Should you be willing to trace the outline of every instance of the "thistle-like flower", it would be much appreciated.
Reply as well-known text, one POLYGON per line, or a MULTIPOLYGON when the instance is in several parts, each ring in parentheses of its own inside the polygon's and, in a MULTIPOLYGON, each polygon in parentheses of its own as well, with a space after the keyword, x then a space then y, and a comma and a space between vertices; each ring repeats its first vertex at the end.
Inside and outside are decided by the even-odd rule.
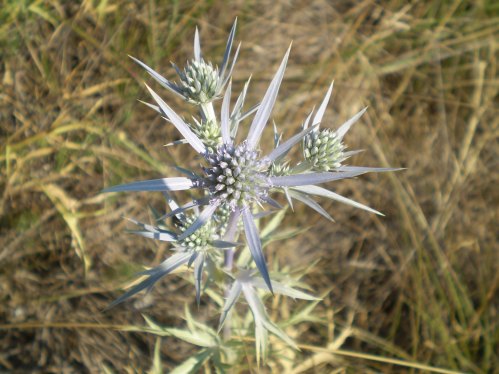
POLYGON ((141 66, 161 85, 189 102, 200 105, 208 103, 220 97, 225 87, 229 81, 236 61, 239 53, 240 45, 237 48, 231 63, 229 67, 229 61, 236 29, 237 18, 233 25, 228 38, 226 48, 220 68, 216 67, 210 62, 205 62, 202 56, 198 29, 196 28, 194 40, 194 59, 188 62, 182 72, 175 64, 172 64, 178 75, 180 80, 180 84, 175 83, 170 81, 142 62, 134 57, 130 56, 133 60, 141 66))
MULTIPOLYGON (((174 253, 159 265, 140 274, 146 277, 111 304, 109 309, 145 289, 151 289, 158 280, 185 264, 193 268, 196 299, 199 306, 203 271, 207 271, 209 280, 217 280, 222 269, 234 282, 222 281, 226 299, 220 319, 220 329, 242 292, 254 320, 257 361, 266 355, 269 331, 296 349, 295 344, 277 325, 270 321, 261 298, 265 291, 307 300, 317 300, 312 296, 270 279, 262 248, 260 234, 255 221, 270 212, 261 210, 266 204, 278 209, 282 206, 271 197, 275 193, 282 193, 293 208, 293 199, 303 203, 329 219, 333 219, 313 198, 317 196, 335 200, 377 214, 382 213, 317 185, 371 172, 392 171, 398 169, 347 166, 344 161, 360 151, 347 151, 343 139, 351 127, 364 113, 363 109, 335 130, 320 127, 333 90, 332 83, 317 111, 312 111, 303 122, 301 131, 283 142, 274 123, 274 147, 269 153, 262 152, 259 146, 263 131, 269 121, 285 71, 290 49, 286 53, 261 102, 244 113, 243 108, 250 79, 246 83, 231 110, 232 83, 230 78, 239 51, 238 47, 229 66, 236 25, 234 21, 228 40, 220 69, 202 58, 198 29, 194 37, 194 59, 188 62, 182 71, 173 64, 181 83, 173 83, 137 59, 131 57, 163 86, 198 107, 199 116, 185 122, 159 95, 146 85, 155 103, 144 103, 177 128, 184 138, 168 145, 187 143, 201 156, 202 164, 197 171, 176 168, 186 176, 171 177, 134 182, 108 188, 102 192, 139 191, 163 191, 171 211, 151 225, 131 220, 139 229, 130 232, 149 238, 169 242, 174 253), (198 198, 180 206, 170 197, 169 191, 200 190, 198 198), (234 249, 239 232, 244 232, 248 251, 239 252, 237 274, 234 275, 234 249), (303 159, 296 164, 285 157, 298 142, 302 145, 303 159), (235 142, 241 122, 253 115, 247 134, 242 141, 235 142), (214 100, 223 97, 218 118, 215 112, 214 100), (164 224, 170 217, 173 221, 173 228, 164 224), (255 263, 257 269, 252 269, 251 260, 255 263)), ((188 367, 194 370, 211 357, 215 365, 229 350, 215 332, 196 328, 187 309, 188 332, 172 328, 170 334, 190 340, 204 348, 201 353, 178 368, 181 373, 188 367)), ((262 233, 265 238, 277 226, 284 215, 282 211, 274 216, 262 233)))
MULTIPOLYGON (((104 192, 133 191, 175 191, 195 188, 204 189, 208 197, 187 206, 206 205, 196 220, 177 239, 183 240, 193 234, 210 220, 219 209, 229 208, 231 212, 224 237, 224 241, 233 242, 238 222, 242 220, 247 242, 254 261, 270 291, 273 291, 262 249, 258 231, 253 219, 252 209, 257 205, 269 204, 275 207, 281 206, 268 195, 273 191, 283 191, 289 199, 294 198, 305 203, 330 219, 329 215, 308 195, 325 195, 322 189, 313 185, 357 176, 371 171, 390 171, 395 169, 348 167, 341 167, 325 172, 314 172, 312 168, 301 165, 290 169, 287 175, 272 175, 273 163, 280 162, 283 156, 296 144, 313 131, 322 119, 332 88, 330 88, 310 127, 307 120, 303 130, 278 146, 267 155, 263 155, 258 146, 263 130, 271 114, 284 73, 290 50, 288 49, 258 108, 252 122, 246 139, 239 144, 234 143, 235 133, 232 126, 238 124, 230 122, 230 84, 226 91, 222 105, 220 123, 222 142, 213 153, 190 128, 150 87, 146 86, 158 105, 154 107, 180 131, 187 141, 207 161, 207 166, 203 168, 203 176, 165 178, 138 182, 107 188, 104 192)), ((340 129, 348 129, 362 113, 361 112, 343 125, 340 129)), ((335 196, 332 192, 328 197, 335 196)), ((343 197, 344 202, 349 201, 343 197)))

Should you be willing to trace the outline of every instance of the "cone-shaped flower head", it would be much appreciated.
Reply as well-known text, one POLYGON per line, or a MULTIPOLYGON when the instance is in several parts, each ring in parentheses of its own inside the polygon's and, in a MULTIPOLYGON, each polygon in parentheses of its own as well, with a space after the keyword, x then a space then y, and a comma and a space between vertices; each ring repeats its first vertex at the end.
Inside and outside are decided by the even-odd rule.
POLYGON ((213 67, 211 63, 206 63, 202 58, 199 60, 193 60, 187 63, 183 73, 180 76, 182 86, 182 93, 187 100, 197 103, 204 103, 213 100, 217 95, 217 89, 219 85, 219 78, 218 71, 213 67))
POLYGON ((218 146, 221 142, 221 136, 220 127, 215 120, 205 120, 199 121, 195 118, 190 126, 190 127, 194 133, 204 144, 209 152, 215 152, 218 146))
MULTIPOLYGON (((200 251, 204 251, 210 247, 212 242, 217 235, 216 226, 210 221, 190 235, 183 239, 178 241, 177 245, 188 250, 200 251)), ((179 231, 179 236, 188 229, 197 218, 195 215, 185 215, 182 220, 178 220, 175 224, 179 231)))
POLYGON ((336 132, 330 129, 322 129, 317 131, 313 131, 304 138, 303 145, 303 150, 304 158, 311 166, 315 171, 329 171, 340 167, 345 158, 344 153, 345 146, 344 145, 336 132))
POLYGON ((209 165, 205 170, 206 177, 204 182, 210 192, 210 195, 214 201, 223 200, 233 212, 237 208, 243 208, 250 205, 254 202, 258 202, 263 200, 267 197, 270 184, 266 171, 269 163, 265 163, 258 159, 258 152, 249 148, 246 141, 236 146, 229 144, 223 144, 218 147, 215 152, 207 154, 206 158, 209 165))
POLYGON ((233 25, 228 38, 226 48, 220 68, 216 67, 210 62, 206 62, 202 57, 199 33, 196 27, 194 42, 194 58, 187 63, 182 72, 175 64, 172 64, 176 71, 180 80, 179 84, 173 82, 167 79, 144 63, 134 57, 130 56, 135 62, 141 66, 159 83, 164 87, 188 101, 195 104, 202 104, 210 102, 220 97, 225 87, 229 81, 238 55, 240 46, 238 46, 234 55, 232 62, 229 67, 229 61, 232 49, 237 23, 237 18, 233 25))

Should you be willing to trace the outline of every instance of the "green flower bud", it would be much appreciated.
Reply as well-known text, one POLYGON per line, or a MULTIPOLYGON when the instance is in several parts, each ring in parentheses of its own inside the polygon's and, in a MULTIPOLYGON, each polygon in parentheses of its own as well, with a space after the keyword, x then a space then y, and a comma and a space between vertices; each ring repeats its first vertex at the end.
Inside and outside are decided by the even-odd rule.
POLYGON ((314 171, 327 171, 341 167, 341 162, 345 159, 344 152, 345 147, 341 140, 335 132, 329 129, 323 129, 325 130, 314 131, 310 133, 304 138, 303 145, 303 154, 306 161, 310 163, 314 171))
POLYGON ((197 104, 209 102, 215 99, 217 94, 217 90, 219 83, 219 77, 217 69, 214 68, 211 63, 208 64, 201 59, 200 61, 193 60, 188 63, 180 77, 183 95, 187 98, 187 100, 197 104))

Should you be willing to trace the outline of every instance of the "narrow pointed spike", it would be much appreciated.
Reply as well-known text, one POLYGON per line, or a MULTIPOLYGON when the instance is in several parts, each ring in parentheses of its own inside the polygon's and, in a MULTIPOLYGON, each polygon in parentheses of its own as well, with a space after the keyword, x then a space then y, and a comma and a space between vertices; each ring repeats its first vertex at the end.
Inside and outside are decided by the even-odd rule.
POLYGON ((360 153, 364 152, 366 150, 361 149, 360 150, 356 150, 348 151, 343 153, 342 158, 345 159, 360 153))
POLYGON ((319 186, 307 185, 301 186, 293 187, 293 189, 309 194, 327 198, 358 208, 378 215, 384 216, 384 214, 365 205, 352 200, 333 192, 319 186))
POLYGON ((222 78, 222 86, 220 87, 224 87, 227 83, 232 75, 234 67, 238 57, 240 51, 241 43, 239 43, 233 58, 228 74, 224 77, 226 78, 222 78))
POLYGON ((239 95, 234 106, 233 110, 231 114, 231 118, 236 116, 239 115, 243 107, 247 92, 248 87, 251 80, 251 75, 250 77, 245 83, 243 89, 239 95))
POLYGON ((257 111, 260 105, 261 104, 257 104, 253 106, 247 111, 242 114, 239 120, 241 121, 252 115, 253 113, 257 111))
MULTIPOLYGON (((278 327, 274 323, 270 321, 264 305, 253 288, 249 286, 243 285, 243 291, 252 312, 255 322, 255 329, 257 329, 257 325, 259 325, 260 333, 260 341, 262 345, 262 349, 265 359, 266 351, 266 342, 268 338, 267 334, 267 330, 271 332, 295 349, 299 350, 294 341, 290 338, 278 327)), ((259 333, 255 332, 255 336, 259 333)))
POLYGON ((201 290, 202 276, 204 264, 205 256, 204 252, 203 254, 202 252, 196 260, 194 267, 194 277, 195 281, 196 297, 196 301, 199 308, 200 302, 201 290))
POLYGON ((289 205, 291 210, 294 211, 294 207, 292 199, 289 193, 289 189, 285 187, 286 188, 283 188, 284 193, 287 201, 289 205))
POLYGON ((219 204, 212 204, 205 208, 197 218, 178 238, 179 242, 185 239, 196 231, 206 223, 210 219, 217 209, 219 204))
POLYGON ((241 243, 224 241, 225 240, 213 240, 211 243, 212 246, 216 248, 225 249, 236 247, 241 245, 241 243))
POLYGON ((188 126, 151 88, 146 84, 147 88, 159 106, 164 116, 169 119, 189 143, 198 153, 203 154, 206 152, 206 148, 200 139, 190 130, 188 126))
POLYGON ((152 276, 143 281, 122 295, 107 306, 104 310, 105 311, 109 310, 122 303, 136 294, 145 289, 150 287, 156 283, 162 276, 157 274, 156 276, 152 276))
POLYGON ((193 252, 188 261, 187 266, 189 268, 191 267, 193 262, 195 261, 199 254, 198 252, 193 252))
POLYGON ((264 128, 268 120, 277 97, 278 91, 283 78, 291 47, 290 45, 283 59, 279 68, 271 82, 255 116, 252 122, 247 139, 249 148, 255 148, 258 143, 264 128))
POLYGON ((179 67, 173 62, 171 60, 170 63, 175 70, 178 76, 181 77, 182 77, 183 74, 179 67))
POLYGON ((268 320, 264 320, 264 327, 278 337, 283 341, 294 349, 298 351, 300 350, 299 348, 293 340, 276 325, 274 323, 267 319, 268 320))
POLYGON ((313 112, 313 110, 312 110, 307 117, 304 122, 302 126, 303 129, 307 129, 309 126, 310 120, 312 116, 313 112))
POLYGON ((267 355, 268 345, 268 334, 267 329, 265 325, 268 320, 268 316, 265 310, 265 307, 253 288, 247 284, 243 284, 242 288, 245 298, 252 313, 254 321, 255 329, 255 335, 257 355, 257 363, 259 366, 260 356, 261 356, 263 361, 265 361, 267 355))
POLYGON ((158 266, 150 271, 151 276, 132 288, 124 294, 110 304, 105 310, 108 310, 125 301, 139 292, 147 288, 151 288, 158 280, 167 275, 180 266, 187 262, 190 256, 190 253, 178 253, 173 255, 158 266))
MULTIPOLYGON (((156 222, 161 215, 161 214, 155 207, 150 204, 148 204, 148 206, 150 214, 155 222, 156 222)), ((164 191, 163 194, 165 193, 164 191)))
POLYGON ((208 205, 210 198, 208 197, 197 200, 194 200, 185 204, 182 206, 176 209, 171 212, 167 213, 160 217, 160 219, 164 219, 181 214, 182 214, 187 210, 199 207, 200 206, 208 205))
POLYGON ((196 26, 194 41, 194 56, 195 60, 199 62, 201 59, 201 50, 199 33, 198 29, 196 26))
POLYGON ((131 222, 147 231, 152 232, 159 232, 161 231, 158 227, 143 223, 139 221, 132 218, 126 217, 122 217, 125 219, 131 222))
POLYGON ((183 177, 174 177, 170 178, 165 178, 152 180, 148 180, 129 183, 115 186, 107 188, 101 191, 103 193, 113 192, 130 191, 173 191, 186 190, 195 187, 193 180, 183 177))
POLYGON ((168 147, 184 144, 188 144, 187 140, 183 139, 175 141, 165 144, 165 145, 163 146, 168 147))
POLYGON ((225 144, 231 144, 232 140, 230 134, 230 112, 229 114, 230 106, 231 88, 232 82, 229 82, 224 97, 222 105, 221 114, 221 131, 222 139, 225 144))
POLYGON ((318 203, 306 195, 290 189, 289 193, 291 197, 296 199, 296 200, 300 201, 308 206, 313 209, 324 217, 334 223, 334 219, 330 216, 328 212, 323 209, 318 203))
POLYGON ((264 256, 262 251, 262 247, 257 228, 253 220, 253 216, 248 206, 242 210, 242 215, 244 227, 249 248, 256 265, 267 285, 270 291, 273 293, 271 282, 264 256))
POLYGON ((268 216, 277 212, 277 210, 272 210, 270 211, 265 211, 259 212, 253 215, 254 220, 257 220, 268 216))
POLYGON ((233 42, 235 35, 237 24, 237 18, 236 18, 231 29, 227 42, 226 47, 224 54, 223 59, 220 70, 220 77, 223 79, 228 63, 228 62, 232 48, 233 42))
POLYGON ((160 241, 173 242, 177 241, 177 237, 171 233, 165 232, 156 232, 146 231, 130 230, 129 233, 135 234, 147 238, 158 240, 160 241))
MULTIPOLYGON (((275 293, 291 297, 295 299, 311 300, 320 300, 320 298, 315 297, 304 292, 293 288, 282 283, 274 281, 271 281, 273 288, 275 293)), ((251 280, 252 285, 256 287, 264 290, 267 288, 265 283, 263 279, 259 277, 253 277, 251 280)))
POLYGON ((267 203, 273 207, 277 209, 281 209, 283 208, 281 204, 280 204, 275 200, 267 196, 268 197, 262 197, 262 201, 263 200, 267 203))
POLYGON ((189 170, 178 166, 174 166, 174 169, 178 170, 181 173, 185 175, 186 175, 192 179, 196 179, 200 176, 197 175, 193 172, 189 170))
POLYGON ((306 135, 315 130, 318 125, 319 124, 315 124, 315 125, 309 128, 303 130, 286 141, 273 150, 266 158, 270 160, 270 161, 274 161, 291 149, 294 145, 301 141, 306 135))
MULTIPOLYGON (((168 205, 172 211, 174 211, 180 207, 173 197, 165 191, 164 193, 163 191, 163 195, 168 205)), ((161 217, 160 218, 161 220, 161 217)))
POLYGON ((364 114, 367 109, 367 107, 366 107, 360 111, 351 118, 348 120, 336 130, 336 133, 339 139, 341 140, 349 130, 354 123, 357 122, 360 117, 364 114))
POLYGON ((361 173, 378 172, 387 172, 400 171, 405 169, 403 168, 385 168, 371 167, 349 166, 342 166, 336 170, 341 172, 345 171, 346 172, 357 172, 361 173))
POLYGON ((333 89, 334 81, 333 81, 330 86, 318 110, 314 117, 312 124, 313 125, 314 125, 322 123, 322 119, 325 112, 331 96, 333 89))
POLYGON ((312 173, 289 175, 290 176, 270 177, 270 182, 275 186, 286 187, 290 187, 313 184, 324 183, 331 181, 355 177, 359 175, 364 174, 363 172, 326 172, 322 173, 312 173))
POLYGON ((242 290, 242 287, 240 282, 236 280, 231 287, 228 294, 221 314, 219 323, 218 332, 220 332, 227 317, 230 311, 239 297, 242 290))
POLYGON ((137 100, 141 103, 144 104, 150 108, 161 114, 161 110, 160 110, 159 106, 157 106, 153 104, 151 104, 141 100, 137 100))
POLYGON ((279 144, 280 139, 280 135, 279 135, 275 121, 273 122, 274 138, 274 147, 277 148, 279 144))
POLYGON ((231 242, 231 241, 235 240, 239 219, 241 212, 238 208, 230 214, 228 222, 226 227, 226 231, 222 239, 225 241, 231 242))
POLYGON ((141 61, 129 55, 130 58, 136 63, 146 70, 147 73, 151 76, 160 84, 165 88, 166 88, 172 92, 184 98, 184 97, 180 89, 174 84, 141 61))

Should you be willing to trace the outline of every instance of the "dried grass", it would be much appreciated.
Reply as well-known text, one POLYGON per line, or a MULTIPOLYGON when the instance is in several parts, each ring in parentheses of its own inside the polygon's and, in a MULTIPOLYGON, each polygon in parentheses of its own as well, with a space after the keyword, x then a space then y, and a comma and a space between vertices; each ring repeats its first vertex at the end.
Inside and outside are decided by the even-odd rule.
MULTIPOLYGON (((160 203, 157 196, 140 194, 112 197, 97 194, 103 187, 125 180, 166 175, 175 161, 192 159, 187 147, 163 148, 163 144, 179 136, 135 100, 146 97, 141 81, 147 78, 125 55, 132 54, 168 73, 170 60, 182 63, 190 54, 193 26, 199 25, 206 55, 218 56, 223 48, 226 31, 237 15, 240 23, 237 39, 244 43, 234 77, 237 88, 253 72, 252 102, 256 102, 291 39, 293 51, 274 117, 286 136, 292 133, 335 78, 335 92, 327 123, 335 127, 366 104, 370 106, 367 116, 353 129, 347 140, 351 147, 367 149, 353 161, 357 164, 407 167, 405 172, 338 183, 337 191, 383 211, 387 217, 377 217, 335 204, 325 204, 338 223, 332 225, 302 207, 286 219, 288 225, 311 228, 298 238, 272 244, 269 254, 273 262, 293 268, 320 259, 306 277, 316 294, 328 294, 315 311, 322 323, 300 325, 289 331, 304 347, 285 366, 289 372, 391 372, 401 370, 391 358, 466 372, 491 373, 499 367, 498 304, 497 190, 498 128, 497 96, 499 85, 497 69, 498 6, 492 1, 407 2, 392 0, 380 5, 372 1, 328 2, 322 0, 293 2, 237 1, 229 5, 222 1, 146 2, 141 5, 123 1, 23 2, 5 0, 0 11, 0 187, 0 369, 36 372, 94 372, 106 368, 120 372, 142 372, 151 367, 155 338, 147 334, 125 332, 127 326, 143 325, 141 310, 164 324, 178 325, 184 303, 193 303, 188 282, 172 277, 158 285, 151 295, 107 313, 100 312, 119 292, 121 285, 143 264, 159 263, 167 248, 126 234, 121 216, 145 217, 144 205, 160 203), (342 355, 338 348, 365 354, 342 355)), ((192 348, 170 338, 162 338, 161 353, 164 368, 170 368, 192 353, 192 348)), ((297 306, 284 300, 271 301, 273 316, 288 315, 297 306)), ((218 311, 204 304, 195 316, 214 322, 218 311)), ((237 371, 257 371, 250 358, 237 371)))

